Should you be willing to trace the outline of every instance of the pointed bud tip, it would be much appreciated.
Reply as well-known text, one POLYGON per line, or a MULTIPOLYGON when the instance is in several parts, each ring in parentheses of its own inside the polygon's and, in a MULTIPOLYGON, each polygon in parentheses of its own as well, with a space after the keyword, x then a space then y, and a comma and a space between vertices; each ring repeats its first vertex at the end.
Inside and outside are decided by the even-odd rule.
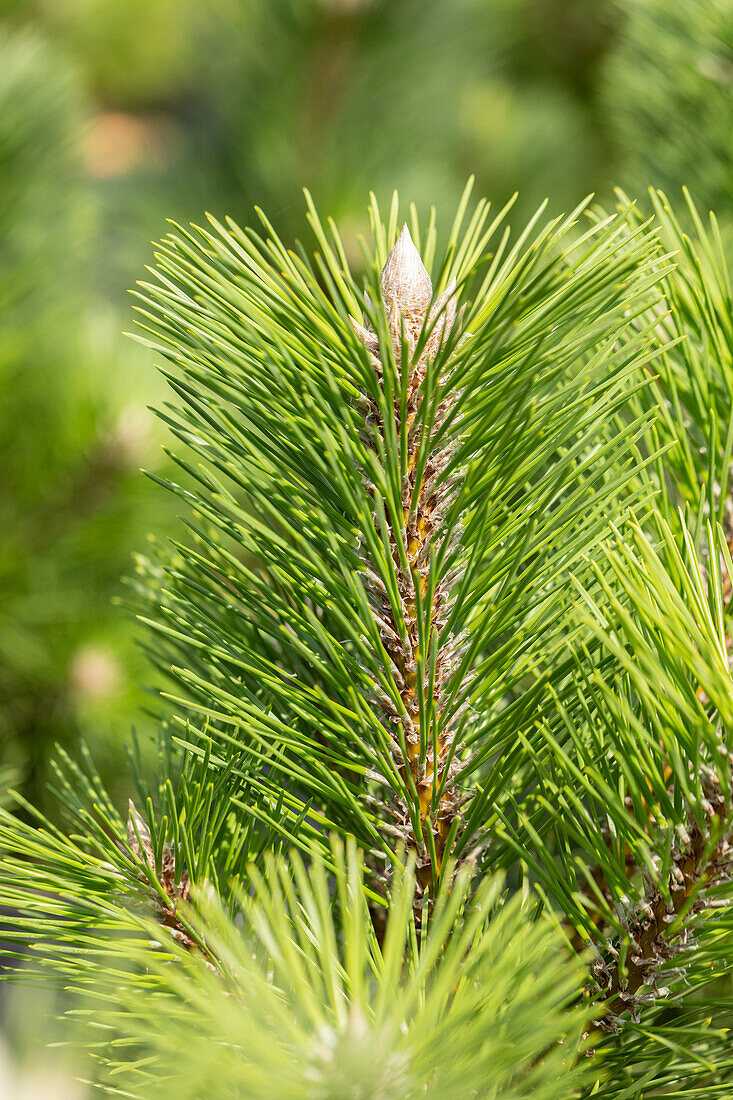
POLYGON ((422 260, 418 251, 414 243, 409 229, 407 223, 404 223, 399 235, 386 261, 385 268, 386 269, 393 257, 398 258, 403 262, 418 262, 422 267, 422 260))
POLYGON ((128 799, 129 815, 127 825, 128 840, 130 844, 136 847, 138 843, 138 837, 143 844, 147 846, 151 844, 151 835, 149 827, 147 823, 138 810, 133 801, 128 799))
POLYGON ((432 283, 418 251, 414 244, 408 227, 405 223, 396 242, 389 255, 382 270, 380 282, 382 295, 385 305, 395 307, 401 313, 426 312, 432 297, 432 283))

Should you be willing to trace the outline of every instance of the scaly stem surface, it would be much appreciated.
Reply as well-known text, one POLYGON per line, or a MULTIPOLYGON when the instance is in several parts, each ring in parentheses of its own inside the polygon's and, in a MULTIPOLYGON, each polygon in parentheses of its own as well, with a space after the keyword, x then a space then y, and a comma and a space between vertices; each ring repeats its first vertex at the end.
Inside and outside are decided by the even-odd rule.
MULTIPOLYGON (((377 488, 370 486, 375 505, 374 520, 377 531, 387 532, 399 603, 398 615, 376 570, 368 568, 368 584, 382 643, 388 655, 400 696, 401 708, 386 700, 381 703, 382 717, 391 733, 398 769, 407 788, 414 794, 413 805, 398 801, 391 809, 408 845, 417 850, 419 881, 424 888, 438 879, 459 805, 453 781, 454 742, 457 713, 447 716, 446 687, 463 639, 444 635, 452 605, 450 593, 459 573, 449 566, 430 592, 429 567, 431 554, 439 554, 444 541, 443 523, 456 486, 455 478, 443 477, 452 455, 451 444, 431 445, 456 399, 454 393, 444 395, 427 417, 424 408, 426 375, 445 345, 456 319, 456 288, 453 280, 434 302, 432 282, 405 225, 381 272, 380 289, 397 377, 405 396, 392 401, 394 423, 387 431, 382 410, 387 405, 367 398, 366 436, 377 451, 389 447, 389 438, 401 440, 401 515, 393 516, 376 501, 377 488)), ((385 369, 376 330, 351 319, 356 332, 366 348, 383 392, 385 369)), ((444 363, 434 384, 439 386, 449 370, 450 357, 443 354, 444 363)))
POLYGON ((731 880, 733 873, 731 842, 731 810, 721 790, 720 781, 712 769, 705 768, 702 775, 704 793, 703 806, 704 820, 702 824, 690 815, 687 828, 680 828, 672 854, 667 892, 663 892, 655 883, 648 881, 643 902, 630 912, 621 914, 630 946, 624 961, 616 944, 608 943, 606 952, 598 957, 592 966, 592 974, 605 1002, 605 1012, 599 1024, 606 1030, 617 1032, 624 1010, 630 1010, 633 1019, 638 1019, 640 1007, 666 995, 667 989, 658 985, 666 976, 677 972, 673 961, 679 956, 689 955, 694 946, 689 930, 689 921, 696 913, 713 907, 714 903, 708 895, 710 890, 731 880))

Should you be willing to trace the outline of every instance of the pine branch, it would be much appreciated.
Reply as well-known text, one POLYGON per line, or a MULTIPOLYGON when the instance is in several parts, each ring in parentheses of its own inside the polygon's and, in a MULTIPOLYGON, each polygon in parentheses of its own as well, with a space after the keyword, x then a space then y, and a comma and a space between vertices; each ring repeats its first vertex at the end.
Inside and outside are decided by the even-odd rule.
MULTIPOLYGON (((733 422, 730 397, 733 387, 733 328, 730 317, 731 282, 720 225, 712 212, 705 224, 691 195, 685 189, 683 209, 678 214, 663 192, 650 191, 656 226, 665 251, 674 255, 675 266, 663 276, 664 306, 651 314, 664 348, 648 367, 653 383, 630 397, 630 408, 635 414, 656 405, 656 424, 645 446, 665 451, 645 469, 657 488, 656 506, 668 524, 676 528, 681 505, 693 512, 698 543, 704 545, 703 531, 705 518, 714 516, 719 524, 726 524, 731 505, 730 463, 733 450, 733 422)), ((619 191, 619 212, 634 229, 646 220, 639 207, 619 191)))
MULTIPOLYGON (((184 758, 182 767, 172 759, 169 775, 160 771, 158 791, 146 795, 144 814, 131 801, 126 822, 114 808, 87 753, 83 765, 76 765, 60 750, 60 762, 54 764, 56 804, 65 811, 70 834, 66 836, 15 794, 14 798, 35 825, 21 823, 7 810, 0 811, 0 886, 6 906, 4 936, 18 943, 18 958, 37 965, 39 958, 86 987, 103 980, 106 931, 117 927, 122 937, 114 950, 122 961, 140 939, 148 944, 152 921, 165 935, 153 946, 166 956, 174 942, 202 957, 208 967, 220 967, 207 942, 205 931, 193 926, 186 912, 192 889, 205 883, 215 889, 222 905, 234 916, 239 909, 241 880, 281 847, 283 838, 306 847, 309 829, 300 810, 281 799, 272 806, 254 783, 257 767, 255 758, 247 766, 240 752, 237 771, 230 766, 211 771, 211 742, 201 737, 184 758)), ((130 973, 133 985, 140 977, 130 973)))
MULTIPOLYGON (((598 593, 584 595, 594 628, 611 658, 612 680, 593 657, 579 663, 578 708, 558 707, 557 722, 545 719, 542 733, 555 759, 539 763, 540 788, 527 802, 533 824, 526 837, 507 820, 512 846, 530 860, 542 882, 566 914, 573 948, 593 947, 592 989, 605 1008, 601 1026, 615 1033, 639 1018, 640 1010, 668 997, 695 971, 697 940, 712 934, 720 907, 730 907, 733 872, 731 786, 733 782, 728 734, 733 719, 722 600, 717 598, 720 575, 703 579, 689 532, 682 555, 669 528, 660 523, 662 542, 656 551, 638 526, 606 552, 605 568, 597 567, 598 593), (552 834, 565 837, 563 852, 553 851, 552 834)), ((718 956, 715 974, 728 966, 718 956)), ((711 560, 716 545, 709 531, 711 560)))
POLYGON ((722 792, 718 776, 709 767, 702 771, 702 808, 706 819, 701 826, 689 810, 687 827, 678 827, 678 838, 673 845, 667 888, 663 893, 653 881, 647 880, 643 898, 636 907, 622 916, 628 953, 624 961, 615 947, 611 958, 598 958, 590 968, 605 1005, 605 1014, 598 1023, 609 1030, 617 1030, 626 1011, 638 1020, 640 1007, 668 994, 669 990, 657 984, 668 975, 677 976, 685 971, 674 965, 681 955, 688 955, 694 947, 688 928, 689 918, 711 908, 712 902, 706 890, 725 886, 733 880, 733 847, 730 842, 733 820, 731 805, 722 792))
MULTIPOLYGON (((371 447, 378 455, 394 438, 407 441, 401 467, 401 515, 384 516, 397 589, 398 608, 393 611, 385 585, 373 563, 365 559, 368 589, 383 646, 393 666, 401 705, 386 697, 382 706, 386 725, 400 734, 393 742, 397 766, 408 788, 417 794, 421 826, 432 834, 424 840, 416 835, 408 804, 398 802, 395 815, 408 847, 419 850, 418 878, 424 888, 438 881, 446 842, 456 820, 458 801, 453 781, 456 770, 455 729, 439 720, 445 705, 444 689, 457 661, 457 651, 464 638, 443 637, 450 612, 453 586, 462 572, 458 567, 430 591, 430 560, 446 557, 445 541, 440 536, 455 485, 441 477, 449 463, 454 448, 431 443, 458 399, 455 392, 444 395, 433 410, 425 411, 429 399, 424 386, 429 371, 433 386, 439 386, 450 369, 449 358, 443 355, 436 371, 434 363, 449 339, 455 321, 457 304, 455 278, 433 304, 433 285, 405 224, 381 272, 380 290, 388 327, 395 381, 404 392, 404 400, 393 400, 393 425, 382 423, 380 404, 365 395, 368 407, 365 425, 371 447), (430 653, 430 662, 420 661, 421 651, 430 653)), ((382 386, 386 370, 380 358, 380 341, 375 329, 351 319, 356 333, 365 347, 382 386)), ((370 483, 375 531, 380 530, 379 487, 370 483)), ((456 531, 450 533, 451 550, 455 549, 456 531)))
POLYGON ((130 799, 127 829, 127 839, 130 851, 156 875, 156 883, 161 895, 155 899, 158 920, 182 946, 189 950, 195 950, 200 947, 179 916, 179 902, 190 902, 190 878, 187 868, 177 875, 175 849, 170 843, 164 845, 160 858, 160 872, 156 873, 156 855, 150 829, 130 799))
POLYGON ((244 742, 268 759, 264 787, 282 785, 344 835, 355 835, 371 854, 377 881, 387 886, 400 842, 417 851, 422 886, 434 896, 449 852, 461 863, 480 845, 496 798, 506 800, 504 776, 527 766, 516 744, 516 721, 562 656, 573 613, 562 596, 567 572, 602 536, 611 504, 626 494, 636 459, 632 448, 644 420, 607 433, 599 428, 626 400, 624 391, 648 357, 650 332, 631 328, 650 306, 666 264, 644 226, 629 240, 625 223, 610 220, 569 241, 578 212, 537 229, 538 214, 510 248, 506 234, 489 261, 486 250, 507 212, 490 221, 488 204, 480 201, 461 240, 467 194, 451 233, 436 289, 406 230, 397 242, 397 199, 386 228, 373 203, 375 254, 368 257, 371 285, 365 320, 356 320, 362 293, 348 269, 335 228, 324 229, 311 207, 311 220, 319 245, 317 278, 303 251, 288 253, 270 228, 266 242, 231 225, 170 238, 159 253, 159 285, 145 284, 141 313, 176 370, 168 375, 181 404, 164 415, 176 434, 206 465, 179 460, 194 489, 180 491, 194 512, 195 544, 178 544, 176 567, 163 563, 167 591, 153 583, 151 598, 163 608, 146 616, 160 638, 158 661, 173 667, 177 701, 209 720, 222 759, 244 742))
POLYGON ((189 913, 192 924, 206 934, 225 975, 205 969, 200 958, 177 946, 173 967, 164 954, 139 948, 135 961, 148 969, 152 987, 143 999, 123 984, 106 988, 85 1011, 103 1025, 110 1019, 123 1041, 110 1048, 103 1038, 95 1052, 106 1063, 101 1082, 133 1095, 194 1098, 214 1081, 219 1096, 266 1098, 276 1086, 280 1097, 332 1096, 344 1100, 379 1096, 394 1100, 409 1100, 426 1095, 442 1100, 476 1090, 491 1100, 521 1100, 525 1097, 577 1097, 595 1078, 589 1060, 577 1057, 585 1011, 569 1003, 578 995, 579 971, 568 967, 546 922, 529 920, 520 899, 504 900, 499 881, 484 880, 467 908, 470 879, 464 871, 436 898, 429 927, 416 931, 413 897, 418 885, 410 868, 397 874, 383 943, 376 942, 364 888, 365 870, 352 845, 345 854, 337 844, 332 855, 333 875, 327 875, 318 859, 307 869, 299 859, 267 860, 262 873, 253 875, 251 896, 243 897, 241 922, 236 926, 212 896, 200 893, 189 913), (512 964, 505 949, 516 953, 512 964))

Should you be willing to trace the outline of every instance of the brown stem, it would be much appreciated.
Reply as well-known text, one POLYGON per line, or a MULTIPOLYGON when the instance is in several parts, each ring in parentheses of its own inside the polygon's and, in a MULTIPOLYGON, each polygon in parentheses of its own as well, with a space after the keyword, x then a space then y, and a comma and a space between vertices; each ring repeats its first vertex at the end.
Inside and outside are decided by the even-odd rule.
MULTIPOLYGON (((395 615, 383 584, 373 570, 368 573, 370 592, 383 646, 389 657, 400 695, 400 709, 390 700, 380 702, 386 727, 391 731, 397 767, 407 786, 415 789, 422 828, 432 832, 435 858, 428 843, 417 841, 406 803, 396 803, 393 811, 408 844, 418 850, 417 876, 421 886, 425 888, 440 875, 448 835, 458 809, 448 763, 454 732, 444 714, 444 690, 453 666, 458 640, 451 638, 438 649, 432 686, 419 645, 418 601, 427 598, 429 554, 433 538, 439 538, 451 491, 439 479, 451 457, 449 448, 435 448, 421 470, 418 460, 424 429, 416 424, 423 395, 422 386, 429 366, 455 322, 456 302, 454 282, 432 305, 432 284, 405 226, 381 273, 381 293, 397 368, 409 371, 404 414, 399 401, 394 404, 396 438, 407 437, 400 517, 388 517, 387 526, 401 615, 395 615), (421 699, 423 715, 432 713, 430 730, 421 731, 421 699), (416 354, 417 345, 427 330, 429 334, 420 355, 416 354), (403 340, 409 355, 407 363, 401 364, 403 340), (435 792, 442 787, 441 795, 435 800, 435 792), (423 683, 417 683, 423 669, 423 683)), ((427 636, 433 643, 444 630, 450 610, 450 586, 443 580, 431 598, 427 636)), ((376 332, 353 320, 355 331, 366 347, 379 380, 385 375, 376 332)), ((367 400, 366 432, 384 437, 383 417, 376 402, 367 400)), ((453 399, 437 407, 433 429, 446 417, 453 399)))
MULTIPOLYGON (((188 903, 191 899, 191 887, 188 871, 184 869, 180 876, 176 879, 176 867, 175 852, 172 844, 166 844, 162 850, 160 871, 155 875, 168 903, 159 895, 155 895, 155 906, 156 918, 172 937, 188 951, 202 951, 202 944, 192 937, 189 929, 178 913, 178 902, 188 903)), ((150 868, 155 868, 155 854, 149 827, 131 800, 127 828, 128 843, 134 855, 150 868)), ((203 951, 205 962, 214 970, 218 969, 212 961, 213 957, 208 951, 203 951)), ((141 875, 142 881, 149 881, 143 871, 141 875)))
POLYGON ((622 1013, 629 1009, 635 1018, 641 1005, 664 995, 657 983, 672 966, 675 956, 691 949, 688 926, 678 917, 689 909, 693 914, 706 908, 709 904, 701 892, 731 878, 732 868, 730 839, 731 809, 721 792, 719 779, 712 770, 706 769, 703 775, 703 826, 690 815, 687 828, 680 831, 673 852, 667 894, 663 893, 656 884, 648 883, 642 903, 625 916, 626 932, 630 947, 623 970, 618 950, 614 947, 592 965, 592 972, 605 1004, 605 1012, 599 1024, 604 1030, 617 1031, 622 1013))
MULTIPOLYGON (((656 886, 648 885, 643 902, 627 919, 627 930, 631 946, 623 977, 618 951, 614 948, 610 958, 599 957, 591 968, 606 1004, 606 1011, 600 1022, 602 1029, 618 1031, 619 1018, 626 1008, 636 1015, 641 1004, 660 995, 656 983, 676 954, 689 947, 686 928, 682 926, 670 937, 669 931, 681 912, 691 905, 693 913, 706 907, 705 900, 699 896, 702 891, 730 878, 733 872, 733 855, 729 841, 733 808, 728 806, 721 792, 718 777, 708 768, 703 774, 705 828, 690 816, 688 826, 675 846, 666 897, 656 886)), ((733 595, 733 585, 725 564, 721 561, 723 603, 727 609, 733 595)), ((596 869, 592 874, 610 903, 611 897, 600 870, 596 869)), ((728 548, 733 554, 733 536, 728 518, 726 529, 728 548)), ((576 950, 581 950, 584 945, 577 931, 570 941, 576 950)), ((594 921, 600 934, 604 926, 600 911, 594 921)), ((730 656, 732 640, 726 635, 726 647, 730 656)), ((697 694, 705 698, 700 687, 697 694)), ((667 768, 667 779, 672 772, 667 768)))

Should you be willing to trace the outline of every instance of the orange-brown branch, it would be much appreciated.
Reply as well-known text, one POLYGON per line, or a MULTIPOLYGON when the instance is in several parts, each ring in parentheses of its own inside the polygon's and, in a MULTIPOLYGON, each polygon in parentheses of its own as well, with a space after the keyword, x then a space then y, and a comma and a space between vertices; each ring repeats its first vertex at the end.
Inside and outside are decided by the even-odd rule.
MULTIPOLYGON (((455 795, 446 772, 446 759, 454 736, 449 724, 442 720, 442 692, 450 671, 453 648, 449 641, 438 649, 433 687, 425 671, 423 684, 418 681, 425 664, 419 646, 419 630, 416 593, 423 599, 428 595, 428 560, 432 539, 439 534, 448 498, 446 491, 436 491, 436 481, 451 457, 445 447, 430 454, 421 471, 418 462, 423 428, 414 429, 423 396, 422 386, 429 365, 452 328, 457 313, 454 283, 433 303, 432 283, 405 226, 382 271, 380 288, 396 364, 401 369, 410 371, 405 409, 395 402, 394 413, 397 438, 401 438, 403 415, 408 443, 404 463, 401 522, 389 522, 390 549, 400 603, 401 623, 397 619, 378 581, 372 580, 372 594, 378 609, 382 642, 395 673, 402 709, 386 707, 385 720, 392 728, 403 728, 405 751, 397 754, 396 764, 405 784, 416 788, 423 827, 432 831, 437 863, 435 868, 427 847, 409 834, 409 815, 405 806, 396 808, 412 844, 419 849, 418 876, 425 886, 441 868, 445 842, 456 811, 455 795), (421 730, 421 711, 437 724, 436 730, 421 730), (403 341, 409 353, 408 362, 401 363, 403 341), (417 344, 427 331, 423 349, 417 356, 417 344), (443 788, 435 808, 434 791, 443 788)), ((439 584, 430 604, 426 636, 431 639, 441 634, 449 612, 449 590, 439 584)), ((376 332, 353 320, 355 331, 366 347, 379 380, 384 374, 376 332)), ((383 435, 384 427, 377 403, 371 402, 366 428, 383 435)), ((447 407, 436 410, 438 420, 447 413, 447 407)))

